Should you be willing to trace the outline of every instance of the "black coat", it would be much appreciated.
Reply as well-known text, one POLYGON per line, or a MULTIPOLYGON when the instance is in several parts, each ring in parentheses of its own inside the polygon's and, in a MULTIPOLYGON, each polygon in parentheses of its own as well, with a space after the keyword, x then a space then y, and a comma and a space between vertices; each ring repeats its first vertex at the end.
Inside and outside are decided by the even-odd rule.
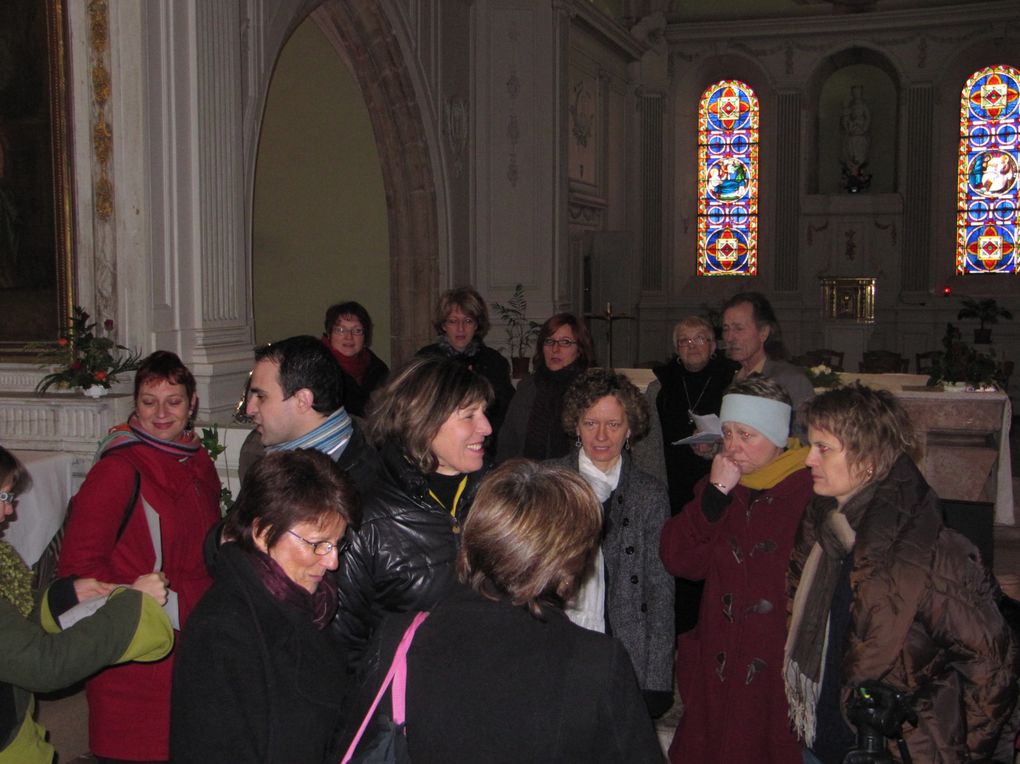
POLYGON ((341 369, 343 380, 343 400, 344 406, 351 415, 364 418, 371 394, 378 388, 383 385, 389 373, 389 368, 385 363, 369 350, 370 361, 362 377, 361 383, 341 369))
POLYGON ((305 762, 339 761, 339 755, 334 747, 345 687, 343 654, 328 628, 320 631, 306 615, 272 597, 254 570, 248 554, 230 542, 220 548, 213 585, 193 611, 177 647, 171 710, 171 759, 175 762, 305 762))
MULTIPOLYGON (((450 597, 435 608, 416 633, 408 658, 407 701, 407 737, 410 756, 414 764, 497 762, 662 762, 664 758, 639 690, 628 654, 616 639, 575 626, 557 608, 547 607, 544 622, 506 600, 493 602, 459 585, 450 597)), ((407 614, 385 620, 369 655, 370 672, 347 719, 347 739, 351 739, 390 664, 396 645, 412 617, 407 614)), ((388 694, 379 706, 389 715, 391 706, 388 694)))
POLYGON ((387 445, 381 451, 383 474, 364 497, 361 528, 348 531, 346 547, 337 572, 340 600, 335 626, 339 639, 348 647, 352 661, 357 659, 385 613, 427 609, 449 594, 455 581, 455 565, 459 544, 459 526, 463 524, 486 467, 468 476, 468 483, 458 503, 455 519, 431 497, 425 476, 410 463, 395 445, 387 445))

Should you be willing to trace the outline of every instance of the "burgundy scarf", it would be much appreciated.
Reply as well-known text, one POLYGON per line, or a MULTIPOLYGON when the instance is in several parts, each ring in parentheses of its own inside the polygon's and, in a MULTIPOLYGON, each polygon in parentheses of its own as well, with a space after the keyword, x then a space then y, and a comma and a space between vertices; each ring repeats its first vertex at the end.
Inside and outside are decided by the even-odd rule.
POLYGON ((364 375, 368 368, 371 362, 371 354, 367 347, 363 347, 361 351, 353 356, 346 356, 333 348, 330 344, 328 338, 323 337, 322 342, 330 351, 336 361, 343 371, 349 376, 355 379, 359 385, 363 384, 364 375))
POLYGON ((336 612, 338 603, 337 591, 334 583, 327 579, 323 579, 314 593, 310 593, 290 579, 276 561, 260 551, 254 551, 251 555, 254 570, 270 594, 278 601, 306 614, 317 628, 321 630, 331 621, 336 612))

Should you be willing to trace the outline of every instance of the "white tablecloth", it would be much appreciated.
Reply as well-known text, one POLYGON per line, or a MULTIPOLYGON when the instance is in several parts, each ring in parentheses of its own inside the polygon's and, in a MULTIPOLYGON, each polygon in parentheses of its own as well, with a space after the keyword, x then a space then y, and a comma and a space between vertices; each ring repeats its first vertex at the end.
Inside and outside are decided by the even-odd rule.
POLYGON ((49 451, 11 451, 26 468, 32 479, 31 487, 18 496, 15 516, 11 518, 3 532, 3 538, 15 548, 28 565, 35 565, 63 523, 72 491, 72 456, 66 453, 49 451))

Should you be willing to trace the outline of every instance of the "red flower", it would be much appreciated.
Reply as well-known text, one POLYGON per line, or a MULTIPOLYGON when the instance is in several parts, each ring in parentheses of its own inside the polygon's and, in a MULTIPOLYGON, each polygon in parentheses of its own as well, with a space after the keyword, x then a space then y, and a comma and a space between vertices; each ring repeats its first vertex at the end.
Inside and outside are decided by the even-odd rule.
POLYGON ((57 345, 62 348, 69 346, 69 339, 62 337, 57 340, 57 345))
POLYGON ((108 318, 104 321, 103 325, 106 331, 112 331, 114 327, 114 323, 113 320, 108 318))
POLYGON ((97 382, 101 382, 107 380, 107 372, 99 370, 94 373, 94 377, 97 382))

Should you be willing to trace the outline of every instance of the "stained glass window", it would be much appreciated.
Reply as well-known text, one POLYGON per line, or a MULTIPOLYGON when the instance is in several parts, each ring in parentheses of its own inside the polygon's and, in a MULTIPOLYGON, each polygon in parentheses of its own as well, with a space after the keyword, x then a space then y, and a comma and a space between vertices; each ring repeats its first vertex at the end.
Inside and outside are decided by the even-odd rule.
POLYGON ((698 274, 704 276, 728 275, 754 276, 757 268, 759 104, 753 90, 743 82, 724 80, 711 85, 705 91, 699 104, 698 209, 698 274))
POLYGON ((1008 66, 994 66, 977 71, 967 82, 962 92, 961 111, 961 135, 958 162, 958 203, 956 260, 958 273, 1020 273, 1016 246, 1018 230, 1017 210, 1020 193, 1018 186, 1020 115, 1020 71, 1008 66))

